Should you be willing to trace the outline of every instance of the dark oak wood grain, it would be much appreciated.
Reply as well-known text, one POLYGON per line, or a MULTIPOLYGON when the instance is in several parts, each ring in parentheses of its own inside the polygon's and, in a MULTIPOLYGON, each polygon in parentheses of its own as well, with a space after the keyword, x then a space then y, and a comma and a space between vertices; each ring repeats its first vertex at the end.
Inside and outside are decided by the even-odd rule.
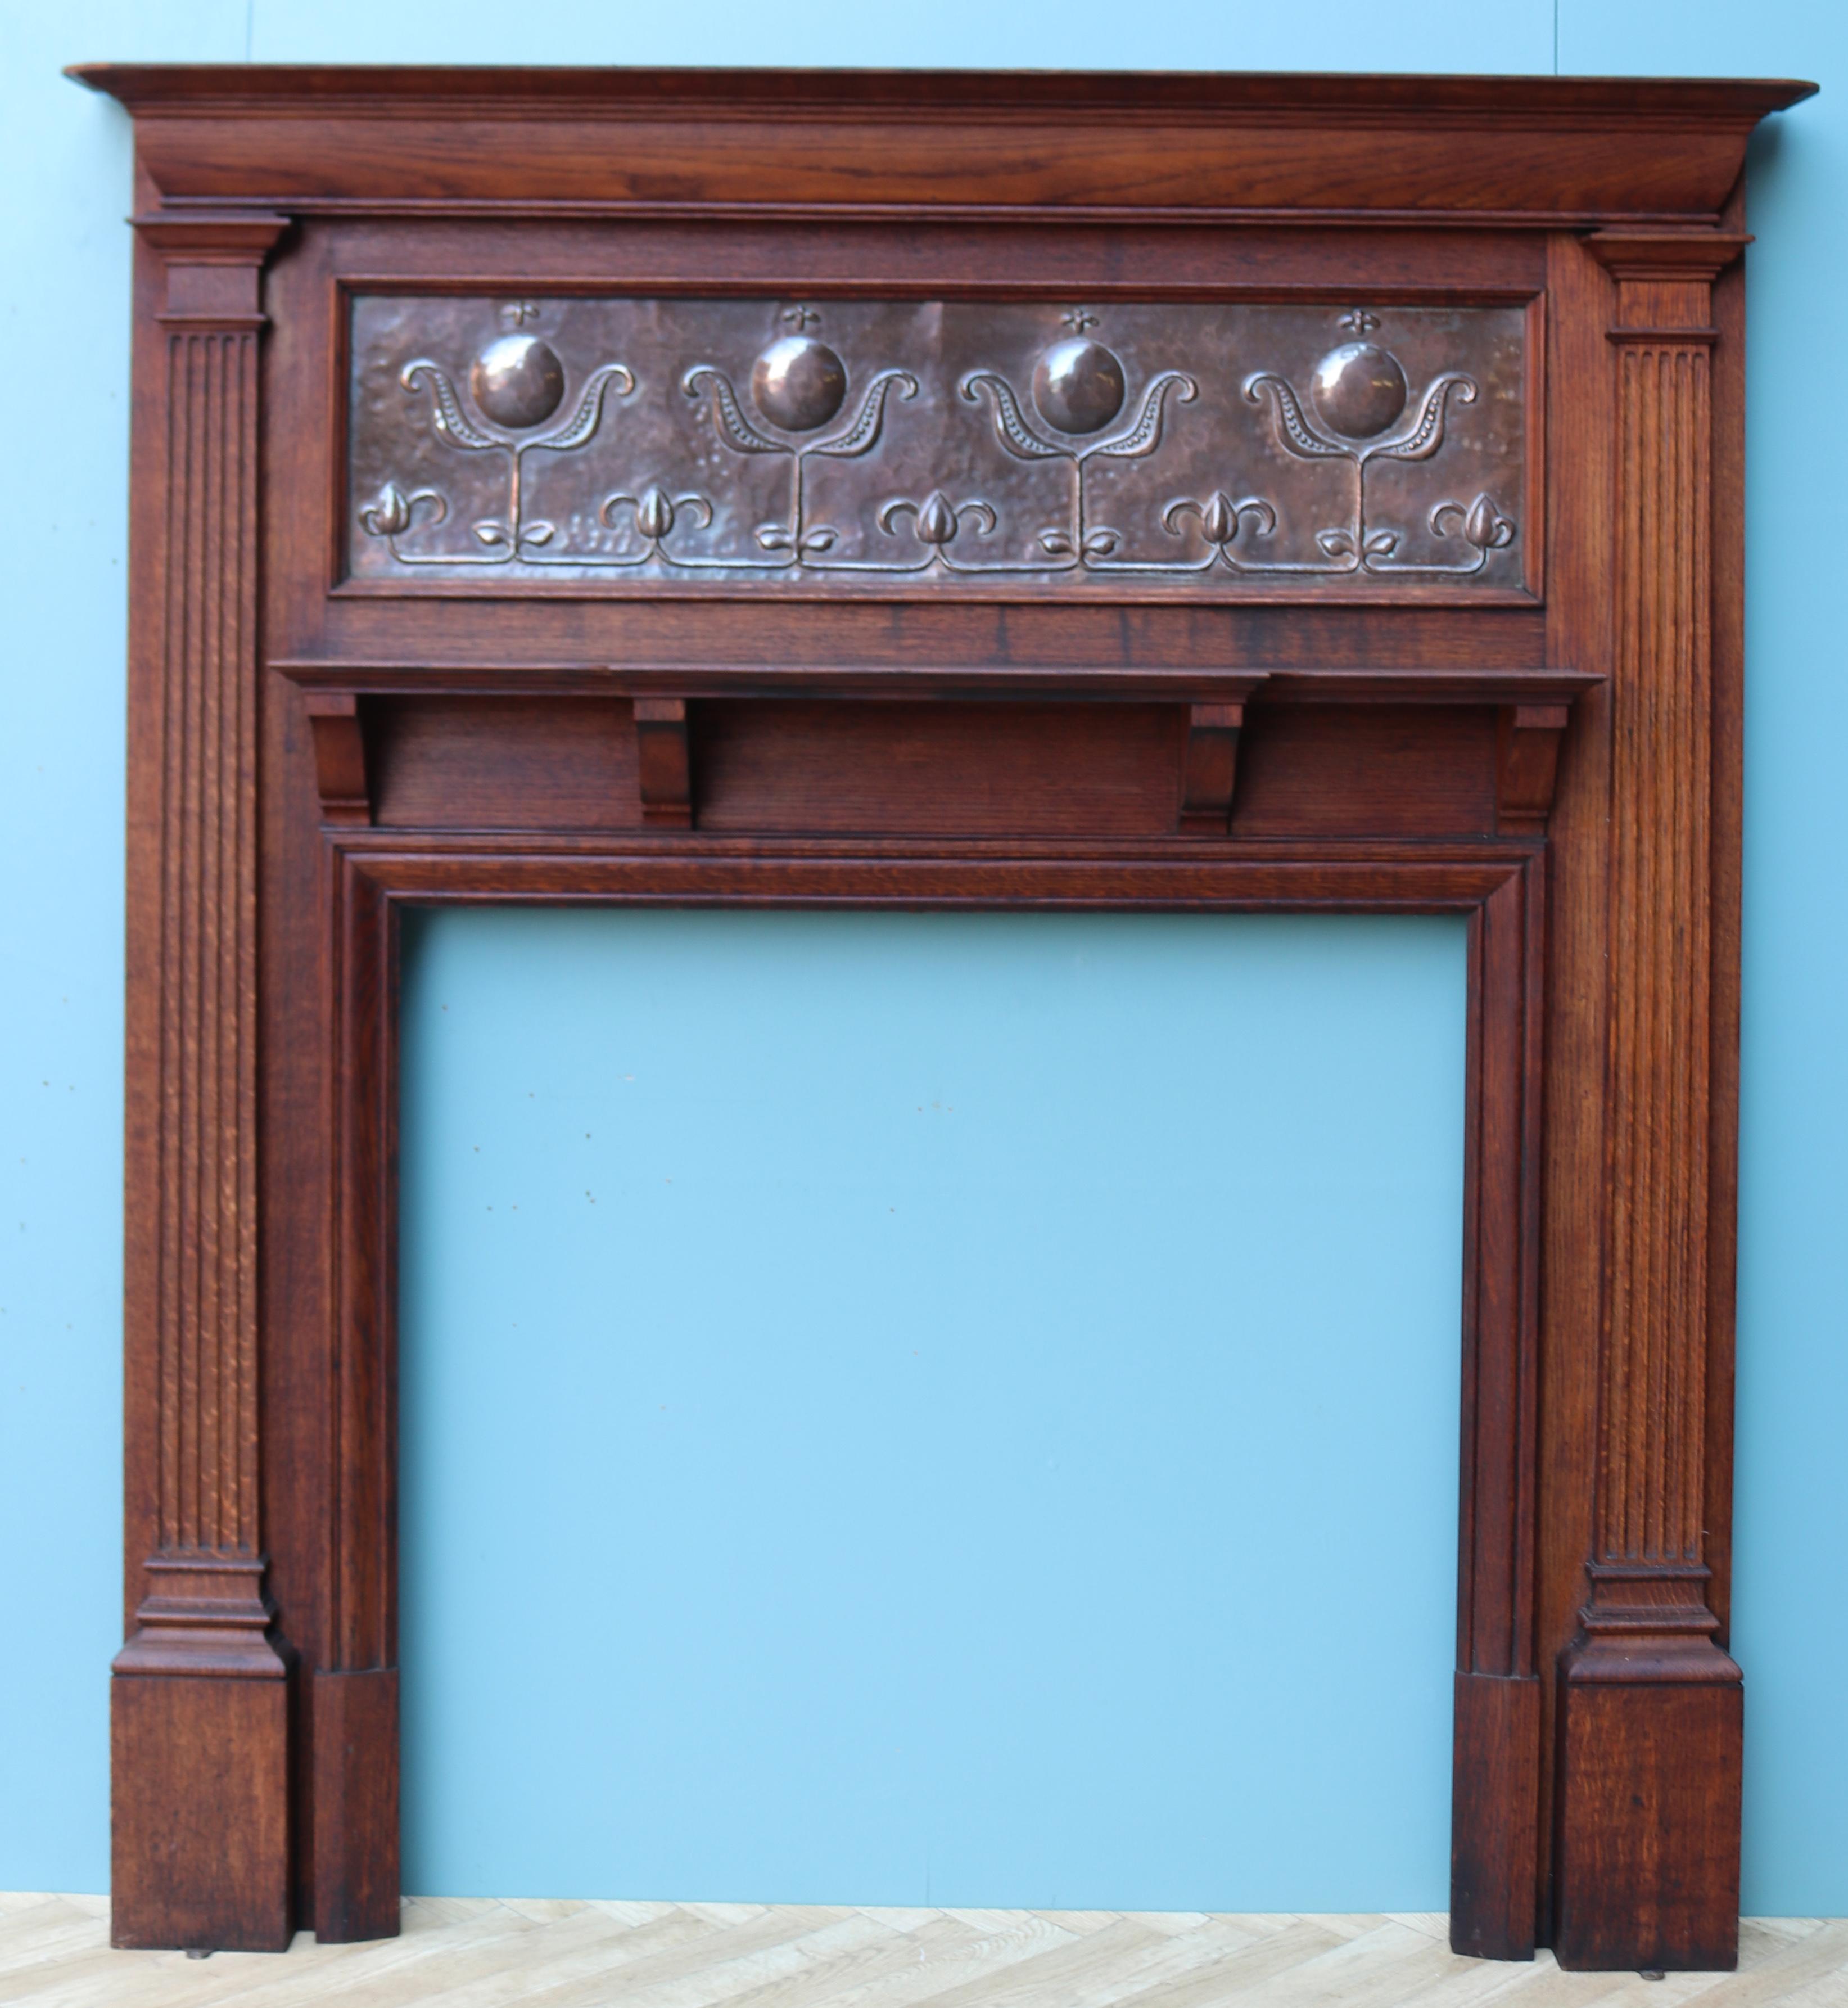
POLYGON ((295 1931, 289 1868, 287 1691, 281 1682, 173 1671, 126 1678, 119 1671, 111 1686, 111 1765, 116 1776, 133 1780, 132 1789, 116 1794, 112 1818, 111 1941, 124 1947, 284 1951, 295 1931))
POLYGON ((1616 281, 1615 316, 1607 332, 1617 359, 1613 835, 1610 859, 1609 1172, 1595 1536, 1581 1632, 1564 1663, 1557 1953, 1563 1966, 1602 1966, 1617 1934, 1606 1894, 1614 1872, 1654 1938, 1641 1964, 1665 1968, 1736 1964, 1741 1760, 1740 1669, 1715 1641, 1721 1620, 1706 1600, 1708 1393, 1714 996, 1712 586, 1713 558, 1712 283, 1744 247, 1740 235, 1603 232, 1590 245, 1616 281), (1678 1723, 1687 1747, 1673 1759, 1663 1731, 1678 1723))
POLYGON ((1591 1967, 1725 1965, 1736 1945, 1741 1688, 1728 1654, 1740 686, 1741 167, 1751 126, 1807 86, 1531 80, 94 68, 79 73, 134 110, 138 144, 130 727, 126 1574, 129 1632, 114 1681, 116 1935, 133 1945, 281 1946, 298 1921, 334 1941, 397 1927, 396 954, 405 909, 442 902, 1456 913, 1470 928, 1452 1919, 1459 1950, 1591 1967), (772 299, 1285 302, 1366 320, 1359 304, 1525 307, 1525 469, 1503 504, 1520 511, 1523 587, 1475 604, 1443 580, 1305 606, 1281 585, 1231 606, 1148 595, 960 601, 904 586, 767 601, 741 587, 613 603, 591 582, 352 579, 344 572, 350 302, 366 290, 519 299, 620 290, 772 299))
POLYGON ((638 695, 631 701, 636 768, 641 818, 645 824, 687 828, 693 822, 693 794, 687 702, 679 697, 638 695))
POLYGON ((73 74, 118 97, 137 114, 147 168, 167 199, 264 196, 295 210, 355 203, 518 210, 539 202, 670 212, 738 205, 777 215, 811 210, 1175 214, 1489 216, 1527 228, 1637 214, 1712 221, 1729 197, 1751 126, 1811 90, 1803 83, 1448 77, 886 72, 286 69, 83 65, 73 74), (397 136, 391 186, 381 192, 373 138, 383 122, 397 136), (613 124, 626 134, 620 150, 602 143, 613 124))
POLYGON ((117 1826, 112 1866, 112 1926, 119 1943, 279 1949, 288 1943, 287 1649, 264 1586, 259 1342, 256 758, 260 269, 284 224, 262 214, 150 220, 140 233, 133 520, 140 560, 133 581, 129 893, 128 1224, 125 1277, 127 1589, 132 1629, 114 1667, 114 1762, 140 1782, 117 1826), (231 1822, 232 1858, 214 1860, 212 1826, 221 1814, 231 1822))
POLYGON ((1535 1936, 1531 1882, 1538 1837, 1540 1777, 1532 1757, 1540 1742, 1541 1680, 1535 1675, 1514 1676, 1458 1670, 1454 1682, 1451 1895, 1453 1950, 1474 1956, 1506 1960, 1531 1957, 1535 1936))
POLYGON ((395 1667, 355 1671, 319 1671, 312 1680, 313 1798, 318 1812, 314 1875, 317 1935, 328 1942, 351 1942, 397 1935, 400 1901, 398 1674, 395 1667))

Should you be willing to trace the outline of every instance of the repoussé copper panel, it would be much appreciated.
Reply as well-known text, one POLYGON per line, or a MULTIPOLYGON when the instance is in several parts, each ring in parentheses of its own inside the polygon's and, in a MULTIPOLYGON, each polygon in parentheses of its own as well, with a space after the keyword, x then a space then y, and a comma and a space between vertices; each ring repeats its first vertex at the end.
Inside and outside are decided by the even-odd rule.
POLYGON ((1526 458, 1526 316, 1521 304, 1447 307, 1196 302, 631 297, 501 299, 362 295, 352 303, 350 570, 360 580, 567 579, 604 590, 1034 587, 1098 596, 1153 585, 1189 596, 1521 588, 1526 458))

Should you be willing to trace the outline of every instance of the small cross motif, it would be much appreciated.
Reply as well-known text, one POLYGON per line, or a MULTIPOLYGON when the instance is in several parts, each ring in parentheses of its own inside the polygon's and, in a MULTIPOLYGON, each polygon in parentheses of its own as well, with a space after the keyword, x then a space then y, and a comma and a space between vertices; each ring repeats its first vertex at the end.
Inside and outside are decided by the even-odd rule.
POLYGON ((1099 325, 1098 316, 1083 309, 1073 309, 1065 313, 1062 317, 1064 323, 1081 334, 1089 329, 1099 325))
POLYGON ((1351 310, 1341 318, 1339 324, 1344 330, 1357 335, 1365 336, 1382 325, 1378 317, 1366 309, 1357 308, 1351 310))
POLYGON ((779 317, 783 324, 793 327, 800 333, 812 323, 818 323, 822 317, 818 313, 805 305, 797 305, 784 309, 779 317))
POLYGON ((541 310, 537 302, 528 301, 517 301, 504 304, 501 311, 503 318, 512 328, 523 327, 528 321, 538 320, 541 310))

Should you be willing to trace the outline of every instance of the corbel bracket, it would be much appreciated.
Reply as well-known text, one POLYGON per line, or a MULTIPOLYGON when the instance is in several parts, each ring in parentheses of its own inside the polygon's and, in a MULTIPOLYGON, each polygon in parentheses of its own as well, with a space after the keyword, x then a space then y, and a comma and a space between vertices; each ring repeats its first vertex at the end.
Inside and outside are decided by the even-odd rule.
POLYGON ((668 827, 690 827, 694 821, 687 700, 682 698, 638 696, 632 699, 637 746, 637 774, 641 815, 645 825, 668 827))
POLYGON ((1238 743, 1244 722, 1245 702, 1196 702, 1189 706, 1183 762, 1178 829, 1182 835, 1224 836, 1228 833, 1236 781, 1238 743))
POLYGON ((323 823, 345 826, 369 826, 373 818, 369 787, 364 730, 357 696, 351 691, 310 690, 304 693, 304 702, 312 732, 316 786, 323 823))
POLYGON ((1567 702, 1508 705, 1499 709, 1496 769, 1497 830, 1503 834, 1542 834, 1546 829, 1555 794, 1560 743, 1571 714, 1567 702))

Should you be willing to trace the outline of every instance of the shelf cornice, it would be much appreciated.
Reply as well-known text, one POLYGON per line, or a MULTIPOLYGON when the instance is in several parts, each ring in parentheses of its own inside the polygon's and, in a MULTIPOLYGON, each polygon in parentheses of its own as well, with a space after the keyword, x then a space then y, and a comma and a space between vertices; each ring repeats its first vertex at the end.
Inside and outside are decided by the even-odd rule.
POLYGON ((75 65, 68 74, 123 103, 136 118, 142 165, 167 203, 263 203, 292 212, 415 213, 434 205, 490 214, 991 217, 1168 222, 1306 220, 1542 227, 1716 221, 1737 181, 1753 126, 1814 90, 1805 82, 1323 75, 94 65, 75 65))

